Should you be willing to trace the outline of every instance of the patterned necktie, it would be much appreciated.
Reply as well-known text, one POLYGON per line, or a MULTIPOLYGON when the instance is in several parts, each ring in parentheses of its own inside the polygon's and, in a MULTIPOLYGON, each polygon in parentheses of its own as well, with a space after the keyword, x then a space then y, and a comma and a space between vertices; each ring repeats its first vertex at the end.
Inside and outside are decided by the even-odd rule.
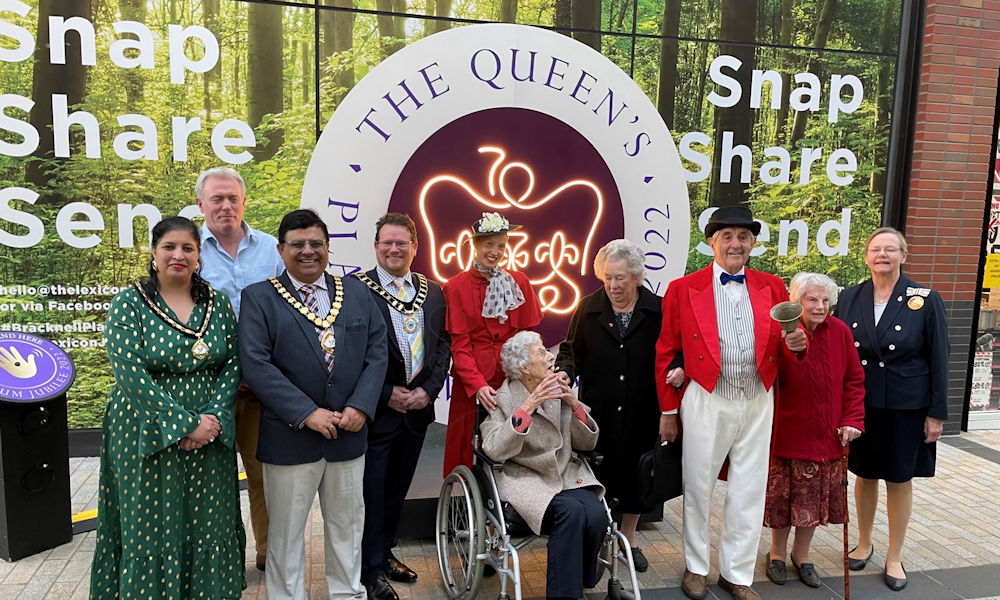
MULTIPOLYGON (((308 283, 299 288, 300 293, 303 298, 303 302, 307 309, 316 314, 319 309, 318 300, 316 296, 317 287, 308 283)), ((328 372, 332 371, 334 360, 334 355, 329 353, 324 350, 322 353, 326 367, 328 372)), ((322 337, 326 330, 318 328, 315 328, 322 348, 322 337)))
MULTIPOLYGON (((411 381, 416 374, 421 370, 424 356, 424 349, 422 329, 416 314, 412 314, 412 319, 416 320, 416 326, 413 332, 406 332, 407 339, 410 352, 411 364, 410 374, 407 381, 411 381)), ((409 298, 402 278, 396 278, 392 281, 397 288, 396 297, 402 302, 407 302, 409 298)), ((404 324, 406 319, 404 315, 404 324)))

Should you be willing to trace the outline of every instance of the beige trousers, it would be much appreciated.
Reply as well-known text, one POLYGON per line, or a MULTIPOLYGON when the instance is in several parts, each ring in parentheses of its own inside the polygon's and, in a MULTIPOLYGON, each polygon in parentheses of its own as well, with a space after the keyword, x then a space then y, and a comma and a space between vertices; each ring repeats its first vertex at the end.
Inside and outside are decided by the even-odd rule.
POLYGON ((247 478, 247 487, 250 510, 250 519, 255 541, 256 553, 266 554, 268 535, 268 511, 263 486, 261 463, 256 458, 257 444, 261 414, 261 406, 257 398, 245 383, 241 383, 237 396, 237 403, 235 417, 237 446, 241 456, 247 478))
POLYGON ((307 600, 305 581, 305 530, 309 513, 318 492, 323 520, 325 569, 329 599, 334 600, 348 599, 365 600, 367 592, 361 583, 361 552, 364 518, 363 479, 365 458, 361 457, 343 462, 328 462, 324 460, 302 465, 263 465, 264 487, 271 516, 265 575, 265 587, 268 600, 307 600))

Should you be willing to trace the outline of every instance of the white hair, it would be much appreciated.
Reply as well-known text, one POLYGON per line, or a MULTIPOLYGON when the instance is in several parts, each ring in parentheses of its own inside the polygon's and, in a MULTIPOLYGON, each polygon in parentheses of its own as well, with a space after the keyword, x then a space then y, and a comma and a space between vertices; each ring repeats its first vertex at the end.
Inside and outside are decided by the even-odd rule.
POLYGON ((229 178, 237 181, 241 188, 244 199, 246 195, 246 186, 244 180, 238 172, 230 167, 219 166, 208 169, 201 173, 197 180, 195 187, 196 198, 199 200, 203 199, 204 188, 206 180, 210 178, 229 178))
POLYGON ((789 286, 789 296, 792 301, 799 302, 802 295, 808 287, 817 287, 824 290, 828 293, 831 306, 836 305, 838 299, 839 287, 835 281, 827 275, 823 274, 807 272, 799 272, 792 279, 789 286))
POLYGON ((645 277, 644 254, 636 244, 628 240, 622 239, 616 239, 609 242, 597 252, 594 262, 594 274, 599 279, 603 279, 607 260, 625 260, 628 273, 641 279, 645 277))
POLYGON ((520 381, 522 377, 522 370, 527 368, 531 361, 530 345, 542 342, 541 336, 535 331, 520 331, 505 342, 501 349, 500 355, 502 368, 507 378, 516 381, 520 381))

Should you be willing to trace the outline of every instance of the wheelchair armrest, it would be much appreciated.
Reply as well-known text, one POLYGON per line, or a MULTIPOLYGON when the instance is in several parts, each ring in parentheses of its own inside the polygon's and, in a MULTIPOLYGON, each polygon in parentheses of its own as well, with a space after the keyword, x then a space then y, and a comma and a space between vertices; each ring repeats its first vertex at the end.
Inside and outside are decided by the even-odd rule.
POLYGON ((598 466, 603 462, 604 457, 595 451, 573 450, 577 455, 593 467, 598 466))
POLYGON ((473 450, 475 455, 481 459, 484 464, 489 466, 492 470, 497 471, 503 471, 503 463, 495 461, 490 457, 480 448, 474 446, 473 450))

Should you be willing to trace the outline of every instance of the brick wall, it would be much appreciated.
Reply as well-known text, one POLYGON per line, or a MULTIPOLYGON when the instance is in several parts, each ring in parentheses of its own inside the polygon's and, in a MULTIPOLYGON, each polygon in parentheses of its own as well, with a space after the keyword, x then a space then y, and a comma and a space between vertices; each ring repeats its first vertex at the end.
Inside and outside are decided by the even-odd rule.
POLYGON ((990 163, 1000 61, 1000 0, 927 0, 914 134, 913 157, 905 225, 911 255, 906 266, 908 276, 940 292, 946 304, 951 332, 951 359, 949 383, 949 421, 946 432, 957 432, 966 400, 966 385, 976 297, 990 163))

